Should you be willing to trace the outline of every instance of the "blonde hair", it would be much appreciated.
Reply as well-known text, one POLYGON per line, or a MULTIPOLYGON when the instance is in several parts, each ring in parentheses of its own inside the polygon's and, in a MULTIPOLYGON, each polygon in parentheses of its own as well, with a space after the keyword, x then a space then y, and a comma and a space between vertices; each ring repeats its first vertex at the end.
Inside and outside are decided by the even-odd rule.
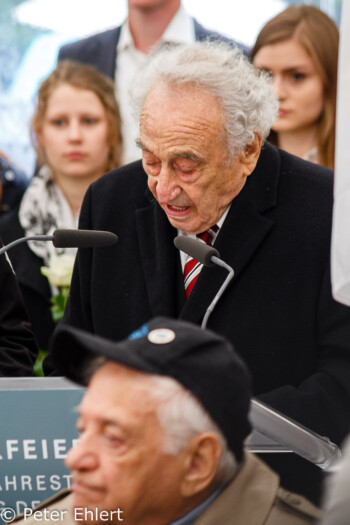
MULTIPOLYGON (((261 30, 253 47, 250 55, 252 60, 262 47, 280 42, 292 38, 297 39, 304 47, 312 59, 317 71, 321 78, 324 86, 324 105, 318 128, 318 147, 320 163, 330 168, 334 168, 335 134, 336 98, 337 84, 337 73, 339 38, 339 32, 336 25, 326 14, 316 7, 308 5, 290 6, 267 22, 261 30)), ((276 144, 277 137, 275 132, 271 132, 268 140, 276 144)))
POLYGON ((32 142, 37 154, 39 164, 44 164, 46 159, 43 150, 38 141, 38 134, 42 128, 48 105, 49 100, 53 92, 61 85, 66 84, 80 89, 84 89, 93 92, 98 98, 105 109, 108 126, 108 140, 110 148, 110 152, 105 170, 108 171, 121 165, 121 150, 122 146, 121 127, 121 123, 118 105, 115 97, 114 84, 112 80, 92 66, 68 60, 58 62, 56 69, 43 81, 38 91, 37 102, 35 112, 31 122, 30 129, 32 142))

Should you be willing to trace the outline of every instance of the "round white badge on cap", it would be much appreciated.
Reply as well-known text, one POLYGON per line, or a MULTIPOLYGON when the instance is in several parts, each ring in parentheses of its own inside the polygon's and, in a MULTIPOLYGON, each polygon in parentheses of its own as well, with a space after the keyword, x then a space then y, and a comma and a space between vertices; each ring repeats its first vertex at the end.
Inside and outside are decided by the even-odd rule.
POLYGON ((156 344, 167 344, 175 340, 176 336, 175 332, 173 330, 165 328, 161 328, 159 329, 155 329, 150 332, 149 333, 147 337, 150 342, 156 344))

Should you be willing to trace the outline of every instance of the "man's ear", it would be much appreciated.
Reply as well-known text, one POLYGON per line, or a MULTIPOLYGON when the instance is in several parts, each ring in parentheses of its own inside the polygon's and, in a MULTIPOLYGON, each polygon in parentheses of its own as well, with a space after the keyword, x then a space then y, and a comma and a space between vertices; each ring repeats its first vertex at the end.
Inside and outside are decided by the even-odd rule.
POLYGON ((247 176, 251 174, 255 168, 260 154, 262 143, 262 138, 260 134, 255 134, 253 141, 245 147, 243 151, 239 155, 239 160, 240 160, 244 175, 247 176))
POLYGON ((181 492, 183 497, 191 497, 207 489, 211 484, 216 474, 222 451, 220 442, 218 436, 210 432, 198 435, 191 441, 186 453, 184 461, 184 473, 181 485, 181 492))

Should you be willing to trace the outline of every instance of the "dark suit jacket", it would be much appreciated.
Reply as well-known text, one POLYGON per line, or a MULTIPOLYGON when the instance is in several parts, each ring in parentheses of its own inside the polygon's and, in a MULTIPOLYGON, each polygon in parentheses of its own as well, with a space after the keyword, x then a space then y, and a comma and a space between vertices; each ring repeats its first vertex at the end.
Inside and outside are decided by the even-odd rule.
MULTIPOLYGON (((332 209, 332 178, 330 170, 296 158, 266 143, 263 148, 257 166, 239 195, 235 198, 215 244, 223 259, 235 269, 235 276, 209 320, 208 327, 227 337, 246 361, 253 375, 255 396, 315 431, 339 444, 349 430, 350 396, 350 309, 334 301, 331 296, 329 262, 332 209)), ((156 315, 179 317, 199 324, 207 307, 226 276, 226 271, 218 267, 203 269, 192 293, 186 302, 179 254, 172 243, 177 233, 147 188, 147 177, 139 161, 106 174, 88 189, 80 216, 80 228, 109 230, 119 235, 119 242, 112 247, 79 251, 64 322, 115 340, 119 340, 156 315)), ((307 479, 306 467, 299 471, 297 457, 292 466, 297 482, 296 486, 282 477, 282 485, 317 499, 300 485, 304 483, 317 491, 316 483, 307 479)))
POLYGON ((37 356, 38 351, 36 342, 33 334, 30 328, 29 322, 15 277, 11 268, 4 254, 0 256, 0 377, 31 376, 33 373, 33 365, 37 356))
MULTIPOLYGON (((64 45, 59 51, 58 60, 70 59, 92 65, 114 80, 115 76, 115 71, 117 52, 117 44, 119 39, 121 26, 96 34, 69 44, 64 45)), ((243 45, 227 38, 215 32, 207 30, 194 19, 196 40, 201 41, 209 38, 209 39, 225 41, 238 46, 248 55, 249 49, 243 45)))
MULTIPOLYGON (((52 319, 50 308, 51 291, 47 278, 41 274, 40 267, 44 265, 44 261, 31 251, 26 242, 11 249, 9 255, 17 277, 18 282, 29 316, 32 326, 33 331, 37 339, 40 348, 47 350, 49 347, 49 340, 56 326, 52 319)), ((0 221, 0 235, 3 239, 4 243, 7 244, 26 235, 18 220, 18 208, 5 215, 0 221)))

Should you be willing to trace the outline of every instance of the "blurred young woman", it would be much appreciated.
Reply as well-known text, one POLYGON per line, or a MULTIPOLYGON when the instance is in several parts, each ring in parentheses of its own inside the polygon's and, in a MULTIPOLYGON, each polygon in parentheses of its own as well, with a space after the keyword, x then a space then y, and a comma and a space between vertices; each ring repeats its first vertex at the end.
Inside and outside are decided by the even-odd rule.
POLYGON ((334 22, 324 13, 314 6, 300 5, 288 8, 266 23, 260 32, 251 53, 251 58, 257 69, 269 71, 272 75, 275 91, 280 103, 279 114, 268 140, 293 154, 331 168, 334 168, 335 122, 339 33, 334 22))
MULTIPOLYGON (((40 168, 32 180, 20 203, 19 207, 0 221, 0 234, 6 244, 20 237, 41 234, 51 234, 56 228, 77 228, 80 208, 88 186, 106 172, 120 165, 121 140, 119 111, 114 93, 114 83, 91 66, 83 65, 69 61, 62 61, 39 88, 36 110, 31 125, 32 139, 37 152, 40 168)), ((56 250, 51 242, 30 241, 14 248, 9 252, 31 320, 34 332, 41 348, 47 349, 49 338, 54 328, 50 310, 50 298, 53 291, 50 287, 47 278, 42 275, 40 269, 43 264, 47 266, 54 255, 65 253, 75 253, 75 249, 56 250)))

